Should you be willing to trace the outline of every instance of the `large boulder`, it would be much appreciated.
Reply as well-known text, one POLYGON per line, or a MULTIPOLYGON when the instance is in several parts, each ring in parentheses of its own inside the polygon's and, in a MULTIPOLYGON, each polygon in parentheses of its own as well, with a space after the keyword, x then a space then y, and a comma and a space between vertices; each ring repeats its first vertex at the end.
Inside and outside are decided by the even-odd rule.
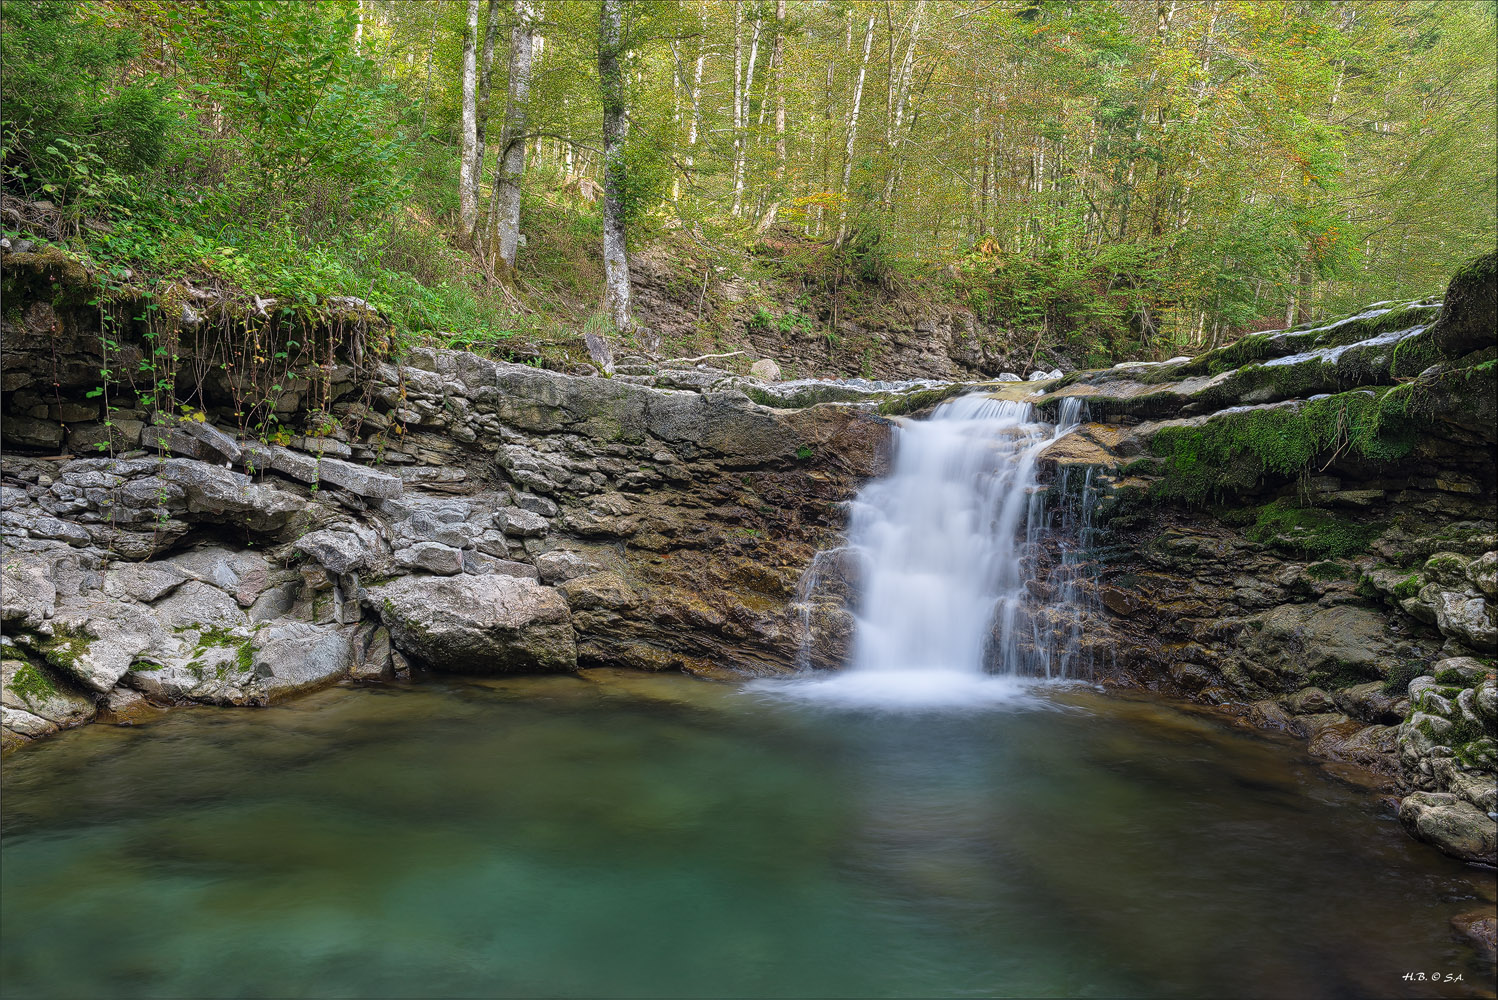
POLYGON ((6 720, 6 725, 27 736, 33 737, 88 722, 96 715, 95 700, 61 682, 37 665, 19 660, 7 659, 0 663, 0 703, 6 709, 19 714, 6 720), (42 720, 46 725, 39 725, 34 719, 42 720))
POLYGON ((1451 793, 1415 792, 1404 797, 1399 808, 1399 820, 1414 837, 1431 843, 1444 852, 1465 861, 1493 865, 1498 862, 1498 823, 1473 805, 1451 793))
POLYGON ((96 598, 58 610, 50 623, 52 634, 40 642, 40 652, 50 665, 85 687, 101 694, 109 691, 141 659, 155 660, 178 650, 181 644, 165 627, 159 618, 139 605, 102 598, 96 598))
POLYGON ((567 601, 560 592, 527 579, 505 575, 475 576, 467 575, 448 577, 407 577, 368 589, 368 598, 389 630, 394 647, 436 669, 468 674, 565 671, 576 669, 576 645, 567 601))
POLYGON ((1439 350, 1448 357, 1458 358, 1498 343, 1498 254, 1489 253, 1471 261, 1454 275, 1447 290, 1439 318, 1430 330, 1431 337, 1439 350))

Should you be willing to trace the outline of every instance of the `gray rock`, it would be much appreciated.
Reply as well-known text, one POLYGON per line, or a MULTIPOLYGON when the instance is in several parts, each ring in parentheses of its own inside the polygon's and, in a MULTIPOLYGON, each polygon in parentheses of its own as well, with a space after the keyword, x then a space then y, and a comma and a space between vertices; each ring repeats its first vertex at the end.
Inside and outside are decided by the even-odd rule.
POLYGON ((572 670, 576 668, 576 647, 567 603, 561 593, 528 580, 504 575, 476 576, 464 575, 449 577, 408 577, 369 589, 369 600, 391 632, 393 646, 437 669, 461 673, 487 673, 572 670))
POLYGON ((57 590, 45 566, 36 564, 23 564, 8 558, 0 569, 0 619, 6 624, 34 631, 52 616, 57 598, 57 590))
POLYGON ((51 623, 54 635, 42 645, 42 653, 50 665, 90 689, 103 694, 114 687, 139 658, 156 658, 180 650, 182 644, 167 631, 156 616, 137 605, 111 600, 98 599, 59 609, 51 623))
POLYGON ((17 415, 7 414, 4 419, 3 433, 6 446, 19 447, 56 451, 62 444, 64 433, 62 425, 52 421, 17 415))
POLYGON ((238 462, 241 456, 241 448, 231 436, 206 423, 189 420, 180 425, 182 431, 199 441, 205 448, 223 461, 238 462))
POLYGON ((188 512, 226 515, 255 531, 273 531, 285 526, 293 516, 305 506, 304 501, 288 492, 268 486, 254 483, 248 476, 202 462, 188 459, 170 459, 162 463, 159 475, 161 479, 178 484, 183 488, 188 512))
POLYGON ((1474 649, 1484 652, 1498 652, 1498 625, 1485 598, 1450 592, 1442 592, 1435 609, 1437 626, 1443 634, 1455 637, 1474 649))
POLYGON ((639 598, 624 578, 614 572, 598 572, 572 578, 558 587, 566 596, 573 611, 603 609, 611 611, 623 611, 635 607, 639 602, 639 598))
POLYGON ((1392 724, 1401 721, 1409 707, 1409 701, 1403 696, 1385 692, 1383 681, 1373 681, 1339 690, 1333 696, 1337 707, 1351 716, 1366 722, 1392 724))
POLYGON ((1466 568, 1469 582, 1491 601, 1498 600, 1498 551, 1489 551, 1469 562, 1466 568))
POLYGON ((532 537, 545 535, 549 528, 548 522, 540 515, 515 507, 502 507, 494 514, 494 523, 507 535, 522 537, 532 537))
POLYGON ((513 498, 513 504, 522 510, 546 518, 554 518, 559 512, 558 506, 550 499, 533 494, 522 492, 516 492, 513 498))
POLYGON ((101 723, 126 726, 146 721, 162 714, 163 710, 153 704, 138 691, 127 687, 117 686, 108 693, 99 707, 97 719, 101 723))
POLYGON ((262 702, 274 701, 290 695, 330 684, 348 674, 352 661, 352 644, 349 637, 335 630, 297 622, 286 622, 266 627, 255 636, 251 685, 256 699, 262 702))
POLYGON ((603 568, 583 554, 574 551, 558 549, 536 555, 534 559, 534 564, 541 581, 549 585, 553 585, 603 568))
POLYGON ((292 543, 293 548, 304 553, 334 574, 342 574, 379 565, 383 562, 383 553, 378 536, 370 529, 360 524, 352 524, 337 528, 329 528, 309 533, 292 543))
POLYGON ((539 576, 535 566, 525 563, 496 557, 480 552, 467 550, 462 553, 463 557, 463 572, 476 575, 498 574, 539 581, 539 576))
POLYGON ((611 346, 606 338, 592 331, 587 331, 584 336, 585 344, 590 356, 605 373, 612 374, 614 370, 614 362, 611 346))
POLYGON ((421 542, 437 542, 457 548, 472 547, 482 532, 480 527, 467 521, 469 505, 463 502, 440 502, 416 510, 390 527, 392 543, 398 547, 404 547, 421 542))
POLYGON ((781 373, 780 367, 774 360, 766 358, 757 361, 750 367, 750 376, 768 382, 780 381, 781 373))
POLYGON ((311 484, 324 482, 347 490, 359 496, 374 499, 388 499, 400 496, 403 490, 403 482, 399 477, 335 458, 318 458, 294 451, 279 445, 247 444, 243 447, 243 459, 247 464, 260 469, 268 468, 294 479, 311 484))
POLYGON ((192 629, 232 629, 248 625, 248 617, 234 598, 213 586, 196 579, 184 583, 152 608, 153 613, 169 627, 177 631, 192 629))
POLYGON ((1418 839, 1431 843, 1444 852, 1465 861, 1491 865, 1498 864, 1498 823, 1475 806, 1450 793, 1415 792, 1405 796, 1400 805, 1399 819, 1409 832, 1418 839))
POLYGON ((166 562, 124 564, 105 573, 103 590, 108 596, 125 599, 129 599, 150 604, 169 594, 190 577, 177 566, 166 562))
POLYGON ((320 474, 322 480, 350 491, 362 497, 381 499, 399 496, 403 489, 403 482, 399 477, 338 459, 323 458, 320 464, 320 474))
POLYGON ((1019 382, 1024 380, 1020 375, 1010 372, 1003 372, 998 375, 996 381, 1001 382, 1019 382))
POLYGON ((368 623, 357 632, 353 645, 350 676, 357 680, 388 680, 394 676, 389 630, 385 626, 368 623))
POLYGON ((232 595, 241 606, 250 607, 270 584, 271 568, 265 558, 256 552, 237 550, 216 546, 205 546, 169 557, 157 565, 173 568, 190 578, 208 583, 232 595))
POLYGON ((5 706, 0 706, 0 726, 8 733, 16 733, 28 739, 34 739, 56 732, 58 728, 56 724, 26 711, 5 706))
POLYGON ((313 454, 317 456, 332 456, 342 458, 347 458, 351 456, 352 452, 348 444, 332 438, 316 437, 295 437, 292 442, 296 448, 313 454))
POLYGON ((1334 709, 1335 704, 1331 696, 1321 688, 1315 687, 1310 687, 1298 691, 1284 699, 1284 705, 1290 712, 1298 714, 1315 713, 1324 713, 1334 709))
POLYGON ((1438 661, 1430 667, 1431 678, 1417 678, 1422 687, 1438 684, 1455 684, 1464 686, 1480 679, 1489 671, 1477 658, 1465 657, 1449 657, 1438 661))
POLYGON ((17 660, 7 659, 0 663, 0 703, 8 708, 21 711, 46 721, 56 728, 65 728, 83 724, 93 719, 97 711, 95 699, 75 690, 64 681, 52 675, 43 668, 17 660))
POLYGON ((1473 702, 1473 706, 1478 714, 1485 720, 1487 726, 1491 728, 1498 719, 1498 681, 1493 678, 1487 678, 1475 689, 1476 693, 1473 702))
POLYGON ((404 568, 421 570, 444 575, 451 575, 464 572, 465 565, 463 552, 453 547, 436 542, 419 542, 412 546, 398 550, 393 554, 396 564, 404 568))

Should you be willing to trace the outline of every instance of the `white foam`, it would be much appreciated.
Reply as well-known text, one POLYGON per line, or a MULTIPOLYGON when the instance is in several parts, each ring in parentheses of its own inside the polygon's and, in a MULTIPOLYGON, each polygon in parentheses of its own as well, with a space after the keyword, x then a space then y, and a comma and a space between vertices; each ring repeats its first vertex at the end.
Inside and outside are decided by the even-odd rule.
POLYGON ((1047 682, 1010 676, 987 675, 966 669, 927 668, 916 670, 857 669, 779 680, 759 680, 744 686, 747 692, 780 700, 811 703, 833 709, 890 712, 931 712, 1056 709, 1057 705, 1040 695, 1047 682))

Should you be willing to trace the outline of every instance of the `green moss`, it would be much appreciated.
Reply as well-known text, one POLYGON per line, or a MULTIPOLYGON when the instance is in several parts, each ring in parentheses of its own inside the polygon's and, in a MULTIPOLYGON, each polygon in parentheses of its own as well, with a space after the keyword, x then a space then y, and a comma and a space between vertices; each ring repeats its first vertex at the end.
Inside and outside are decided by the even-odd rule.
POLYGON ((1346 564, 1328 560, 1314 563, 1307 567, 1305 574, 1313 579, 1327 581, 1353 579, 1355 574, 1346 564))
POLYGON ((1407 691, 1410 682, 1423 673, 1423 666, 1417 661, 1406 661, 1394 667, 1386 676, 1382 690, 1388 694, 1401 694, 1407 691))
POLYGON ((247 639, 237 648, 235 659, 236 669, 241 673, 248 673, 253 670, 256 648, 251 640, 247 639))
POLYGON ((210 627, 194 626, 201 629, 197 646, 201 649, 220 648, 236 646, 242 638, 229 629, 215 626, 210 627))
POLYGON ((1305 479, 1310 473, 1313 461, 1326 452, 1351 454, 1374 461, 1391 461, 1410 452, 1416 430, 1395 390, 1357 390, 1299 404, 1220 413, 1201 425, 1164 427, 1150 441, 1151 450, 1163 460, 1163 476, 1154 489, 1157 497, 1201 505, 1223 494, 1226 485, 1251 486, 1268 476, 1305 479))
POLYGON ((1250 538, 1279 550, 1308 558, 1332 560, 1356 554, 1366 550, 1370 542, 1385 529, 1384 522, 1354 521, 1327 510, 1311 507, 1298 507, 1280 499, 1261 508, 1254 525, 1248 532, 1250 538))
POLYGON ((1395 345, 1390 364, 1389 374, 1395 378, 1404 378, 1416 376, 1440 360, 1440 353, 1428 330, 1401 340, 1395 345))
POLYGON ((1396 598, 1401 600, 1417 596, 1423 585, 1423 580, 1419 573, 1412 573, 1393 588, 1392 593, 1396 598))
POLYGON ((963 391, 964 387, 958 384, 896 395, 881 403, 878 410, 880 415, 889 416, 904 415, 934 406, 963 391))
POLYGON ((29 703, 43 699, 57 692, 56 686, 50 678, 33 664, 28 663, 17 669, 8 687, 29 703))
POLYGON ((53 624, 53 635, 42 642, 39 647, 42 656, 49 664, 64 670, 74 667, 79 657, 86 654, 95 638, 83 629, 60 624, 53 624))

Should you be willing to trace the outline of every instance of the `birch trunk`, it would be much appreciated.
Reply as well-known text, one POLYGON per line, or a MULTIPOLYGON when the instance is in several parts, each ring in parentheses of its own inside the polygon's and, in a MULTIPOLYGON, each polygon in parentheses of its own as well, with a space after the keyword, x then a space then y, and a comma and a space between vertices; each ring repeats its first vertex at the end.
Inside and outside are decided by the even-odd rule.
POLYGON ((690 95, 690 102, 692 106, 692 116, 687 139, 687 150, 685 160, 686 167, 689 173, 694 165, 694 154, 701 126, 701 100, 702 78, 706 54, 706 14, 705 3, 701 3, 698 10, 699 16, 700 35, 690 95))
MULTIPOLYGON (((732 130, 733 140, 733 151, 732 180, 736 200, 739 187, 738 166, 740 162, 740 151, 742 139, 744 112, 743 101, 743 41, 742 37, 743 21, 742 6, 736 2, 733 6, 734 16, 734 55, 733 114, 732 130)), ((737 214, 736 201, 733 214, 737 214)))
POLYGON ((533 42, 532 9, 529 0, 515 0, 516 23, 512 29, 506 114, 497 154, 495 181, 493 243, 495 255, 505 269, 513 269, 517 254, 521 200, 521 180, 525 170, 529 97, 532 71, 533 42))
POLYGON ((857 128, 863 90, 876 19, 872 15, 867 22, 862 55, 850 109, 844 165, 839 204, 839 230, 834 246, 841 247, 847 236, 847 200, 851 183, 851 175, 857 128))
POLYGON ((736 217, 742 215, 746 170, 747 136, 750 99, 759 41, 761 36, 763 23, 762 18, 756 18, 754 23, 748 63, 741 90, 736 99, 737 118, 736 122, 733 202, 731 212, 736 217))
POLYGON ((476 51, 479 0, 468 0, 467 17, 462 56, 462 131, 459 187, 461 232, 471 235, 477 223, 478 217, 475 176, 477 172, 476 51))
POLYGON ((774 199, 768 207, 758 227, 759 232, 763 232, 773 225, 785 190, 787 150, 785 135, 784 60, 784 36, 786 9, 786 0, 777 0, 776 13, 776 32, 772 56, 776 104, 775 123, 776 183, 774 199))
MULTIPOLYGON (((482 56, 480 62, 475 131, 476 138, 475 167, 472 177, 473 199, 477 207, 486 148, 486 134, 492 86, 492 70, 499 16, 499 0, 488 0, 487 23, 482 56)), ((476 219, 472 237, 477 245, 480 235, 480 225, 476 219)))
POLYGON ((625 170, 624 147, 628 126, 625 110, 624 83, 619 63, 622 0, 601 0, 598 63, 603 122, 604 156, 604 243, 605 283, 604 308, 609 313, 616 331, 625 332, 630 328, 630 283, 626 244, 626 225, 624 216, 625 170))

